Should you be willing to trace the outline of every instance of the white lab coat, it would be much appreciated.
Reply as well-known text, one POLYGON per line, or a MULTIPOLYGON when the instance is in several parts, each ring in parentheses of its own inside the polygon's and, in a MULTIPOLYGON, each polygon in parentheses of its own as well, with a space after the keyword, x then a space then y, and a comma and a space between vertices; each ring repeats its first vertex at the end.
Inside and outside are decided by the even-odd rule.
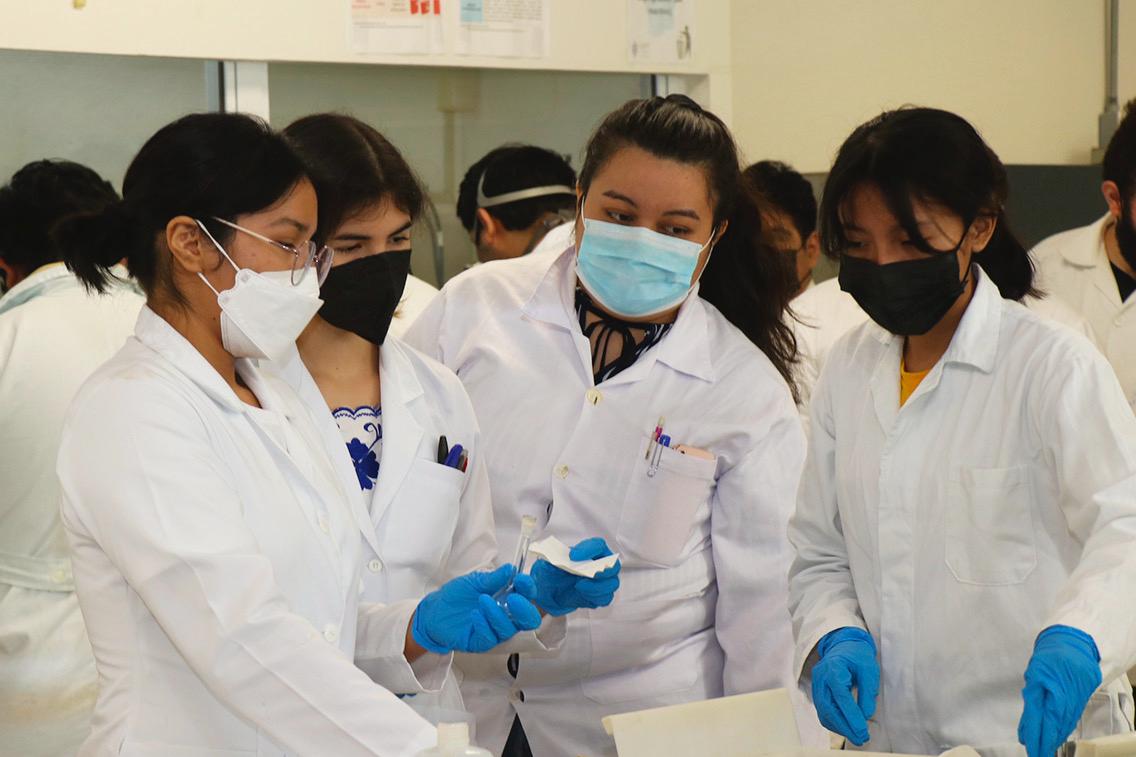
MULTIPOLYGON (((373 492, 363 492, 339 430, 318 387, 295 350, 276 369, 319 418, 318 428, 345 488, 360 499, 358 506, 367 511, 374 538, 364 547, 363 602, 386 603, 420 598, 451 579, 473 571, 492 569, 498 555, 488 477, 481 449, 480 431, 466 391, 452 371, 390 335, 380 349, 383 445, 379 477, 373 492), (466 473, 437 463, 438 441, 445 434, 449 445, 462 444, 471 462, 466 473)), ((416 696, 403 699, 422 715, 435 721, 464 711, 456 677, 451 674, 441 692, 395 691, 416 696)), ((563 619, 548 617, 537 634, 521 634, 503 645, 502 650, 547 652, 562 643, 566 625, 563 619)))
POLYGON ((564 645, 556 657, 522 656, 516 682, 507 674, 503 657, 463 659, 463 696, 478 717, 479 741, 499 752, 517 711, 535 755, 614 755, 614 744, 599 724, 602 715, 789 685, 791 647, 785 578, 789 551, 785 532, 802 465, 804 443, 790 393, 768 359, 697 294, 684 304, 670 333, 633 366, 596 388, 593 383, 591 352, 574 313, 574 250, 483 265, 451 281, 409 332, 407 339, 458 372, 478 414, 493 493, 498 542, 504 550, 516 543, 522 515, 535 515, 542 530, 570 544, 590 536, 603 536, 622 558, 621 587, 611 607, 571 613, 564 645), (709 450, 716 459, 702 460, 662 448, 658 474, 651 478, 644 458, 649 437, 661 415, 673 442, 709 450))
POLYGON ((128 285, 115 286, 105 295, 92 294, 60 263, 40 267, 0 298, 0 755, 25 756, 73 754, 87 734, 96 693, 95 667, 75 593, 65 536, 59 518, 59 492, 54 468, 65 413, 81 383, 120 348, 132 331, 144 299, 128 285))
POLYGON ((824 634, 844 626, 867 628, 877 642, 883 681, 867 749, 931 754, 962 743, 979 746, 1013 744, 1022 710, 1022 678, 1038 632, 1059 623, 1086 631, 1100 648, 1104 687, 1091 699, 1076 738, 1131 730, 1132 700, 1124 672, 1136 658, 1136 604, 1130 600, 1136 565, 1136 422, 1106 361, 1086 339, 1000 297, 996 287, 979 272, 976 292, 946 353, 901 409, 899 405, 899 369, 903 340, 868 322, 835 345, 814 394, 809 456, 790 533, 797 554, 789 580, 796 644, 795 667, 807 687, 814 647, 824 634))
MULTIPOLYGON (((832 278, 813 286, 792 301, 791 308, 794 317, 789 320, 797 340, 799 359, 796 369, 802 416, 807 428, 809 405, 812 393, 827 357, 833 346, 842 336, 870 319, 851 295, 841 290, 837 278, 832 278)), ((1094 333, 1088 321, 1056 297, 1048 296, 1041 298, 1026 296, 1021 303, 1042 316, 1069 327, 1095 342, 1094 333)))
POLYGON ((391 323, 388 333, 396 337, 403 336, 412 323, 437 295, 439 290, 427 282, 413 275, 408 275, 403 292, 391 323))
POLYGON ((1136 296, 1121 303, 1119 290, 1107 254, 1103 236, 1111 217, 1107 215, 1092 224, 1054 235, 1039 243, 1031 252, 1038 269, 1040 285, 1085 317, 1091 326, 1097 342, 1117 373, 1130 403, 1136 405, 1136 296))
POLYGON ((62 515, 72 548, 75 581, 99 671, 100 687, 91 734, 80 755, 182 756, 233 755, 413 755, 434 742, 434 729, 366 675, 396 690, 441 687, 449 659, 428 655, 411 667, 401 653, 415 602, 360 606, 363 539, 373 539, 366 513, 344 492, 306 408, 290 388, 243 359, 237 370, 264 407, 245 405, 188 341, 149 309, 142 309, 134 338, 80 390, 63 432, 58 469, 63 494, 62 515))

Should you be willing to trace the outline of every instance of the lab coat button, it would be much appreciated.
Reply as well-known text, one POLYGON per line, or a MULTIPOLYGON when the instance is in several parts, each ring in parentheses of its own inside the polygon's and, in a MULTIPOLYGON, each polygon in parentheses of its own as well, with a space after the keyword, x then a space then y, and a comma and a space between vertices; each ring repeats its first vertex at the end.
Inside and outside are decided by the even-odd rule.
POLYGON ((377 573, 381 572, 383 568, 383 564, 380 560, 376 558, 369 561, 367 565, 368 569, 371 573, 377 573))
POLYGON ((324 534, 330 534, 330 529, 328 515, 324 512, 320 512, 318 515, 318 521, 319 527, 324 534))
POLYGON ((598 389, 592 388, 587 391, 586 396, 587 402, 593 406, 597 405, 602 401, 603 397, 602 393, 598 389))
POLYGON ((566 479, 569 473, 569 468, 566 464, 561 464, 556 467, 554 472, 558 478, 562 479, 566 479))
POLYGON ((52 571, 50 578, 53 583, 60 584, 66 582, 67 574, 63 568, 59 568, 52 571))
POLYGON ((324 629, 323 635, 326 641, 333 644, 337 642, 339 637, 338 629, 333 624, 327 624, 324 629))
POLYGON ((523 703, 525 700, 524 692, 521 690, 513 690, 509 692, 509 701, 516 703, 523 703))

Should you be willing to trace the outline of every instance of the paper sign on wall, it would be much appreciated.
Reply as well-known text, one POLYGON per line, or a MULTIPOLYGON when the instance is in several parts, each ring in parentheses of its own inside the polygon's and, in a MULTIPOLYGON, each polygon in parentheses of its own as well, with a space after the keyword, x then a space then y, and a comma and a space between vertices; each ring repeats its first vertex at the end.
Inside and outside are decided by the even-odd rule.
POLYGON ((349 36, 352 49, 357 53, 370 54, 436 54, 444 52, 442 16, 442 0, 350 0, 350 23, 349 36))
POLYGON ((549 43, 549 0, 456 0, 461 4, 456 53, 460 55, 538 58, 546 57, 549 43))
POLYGON ((695 21, 694 0, 627 0, 628 22, 628 57, 631 62, 651 62, 674 63, 688 60, 692 55, 695 21))

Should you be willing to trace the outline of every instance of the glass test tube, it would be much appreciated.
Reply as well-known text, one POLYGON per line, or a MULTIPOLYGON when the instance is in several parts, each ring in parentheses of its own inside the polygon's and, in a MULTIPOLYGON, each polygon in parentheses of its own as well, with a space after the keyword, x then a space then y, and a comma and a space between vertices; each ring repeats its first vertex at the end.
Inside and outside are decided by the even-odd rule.
MULTIPOLYGON (((522 573, 525 567, 529 550, 536 527, 536 517, 526 514, 522 519, 520 534, 514 558, 512 563, 516 569, 514 576, 522 573)), ((494 595, 494 601, 501 607, 507 610, 506 599, 508 594, 513 591, 514 579, 510 579, 508 583, 494 595)))

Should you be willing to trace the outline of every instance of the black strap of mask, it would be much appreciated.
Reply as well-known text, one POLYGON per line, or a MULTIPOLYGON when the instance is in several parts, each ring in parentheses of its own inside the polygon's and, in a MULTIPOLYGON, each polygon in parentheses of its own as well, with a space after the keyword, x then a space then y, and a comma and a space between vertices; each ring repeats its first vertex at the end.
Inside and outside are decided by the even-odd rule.
POLYGON ((633 323, 619 320, 600 310, 582 289, 577 288, 575 298, 575 309, 584 336, 589 339, 591 345, 594 376, 594 382, 598 385, 616 375, 632 365, 646 352, 661 341, 673 324, 633 323), (615 357, 608 358, 613 352, 615 357))

